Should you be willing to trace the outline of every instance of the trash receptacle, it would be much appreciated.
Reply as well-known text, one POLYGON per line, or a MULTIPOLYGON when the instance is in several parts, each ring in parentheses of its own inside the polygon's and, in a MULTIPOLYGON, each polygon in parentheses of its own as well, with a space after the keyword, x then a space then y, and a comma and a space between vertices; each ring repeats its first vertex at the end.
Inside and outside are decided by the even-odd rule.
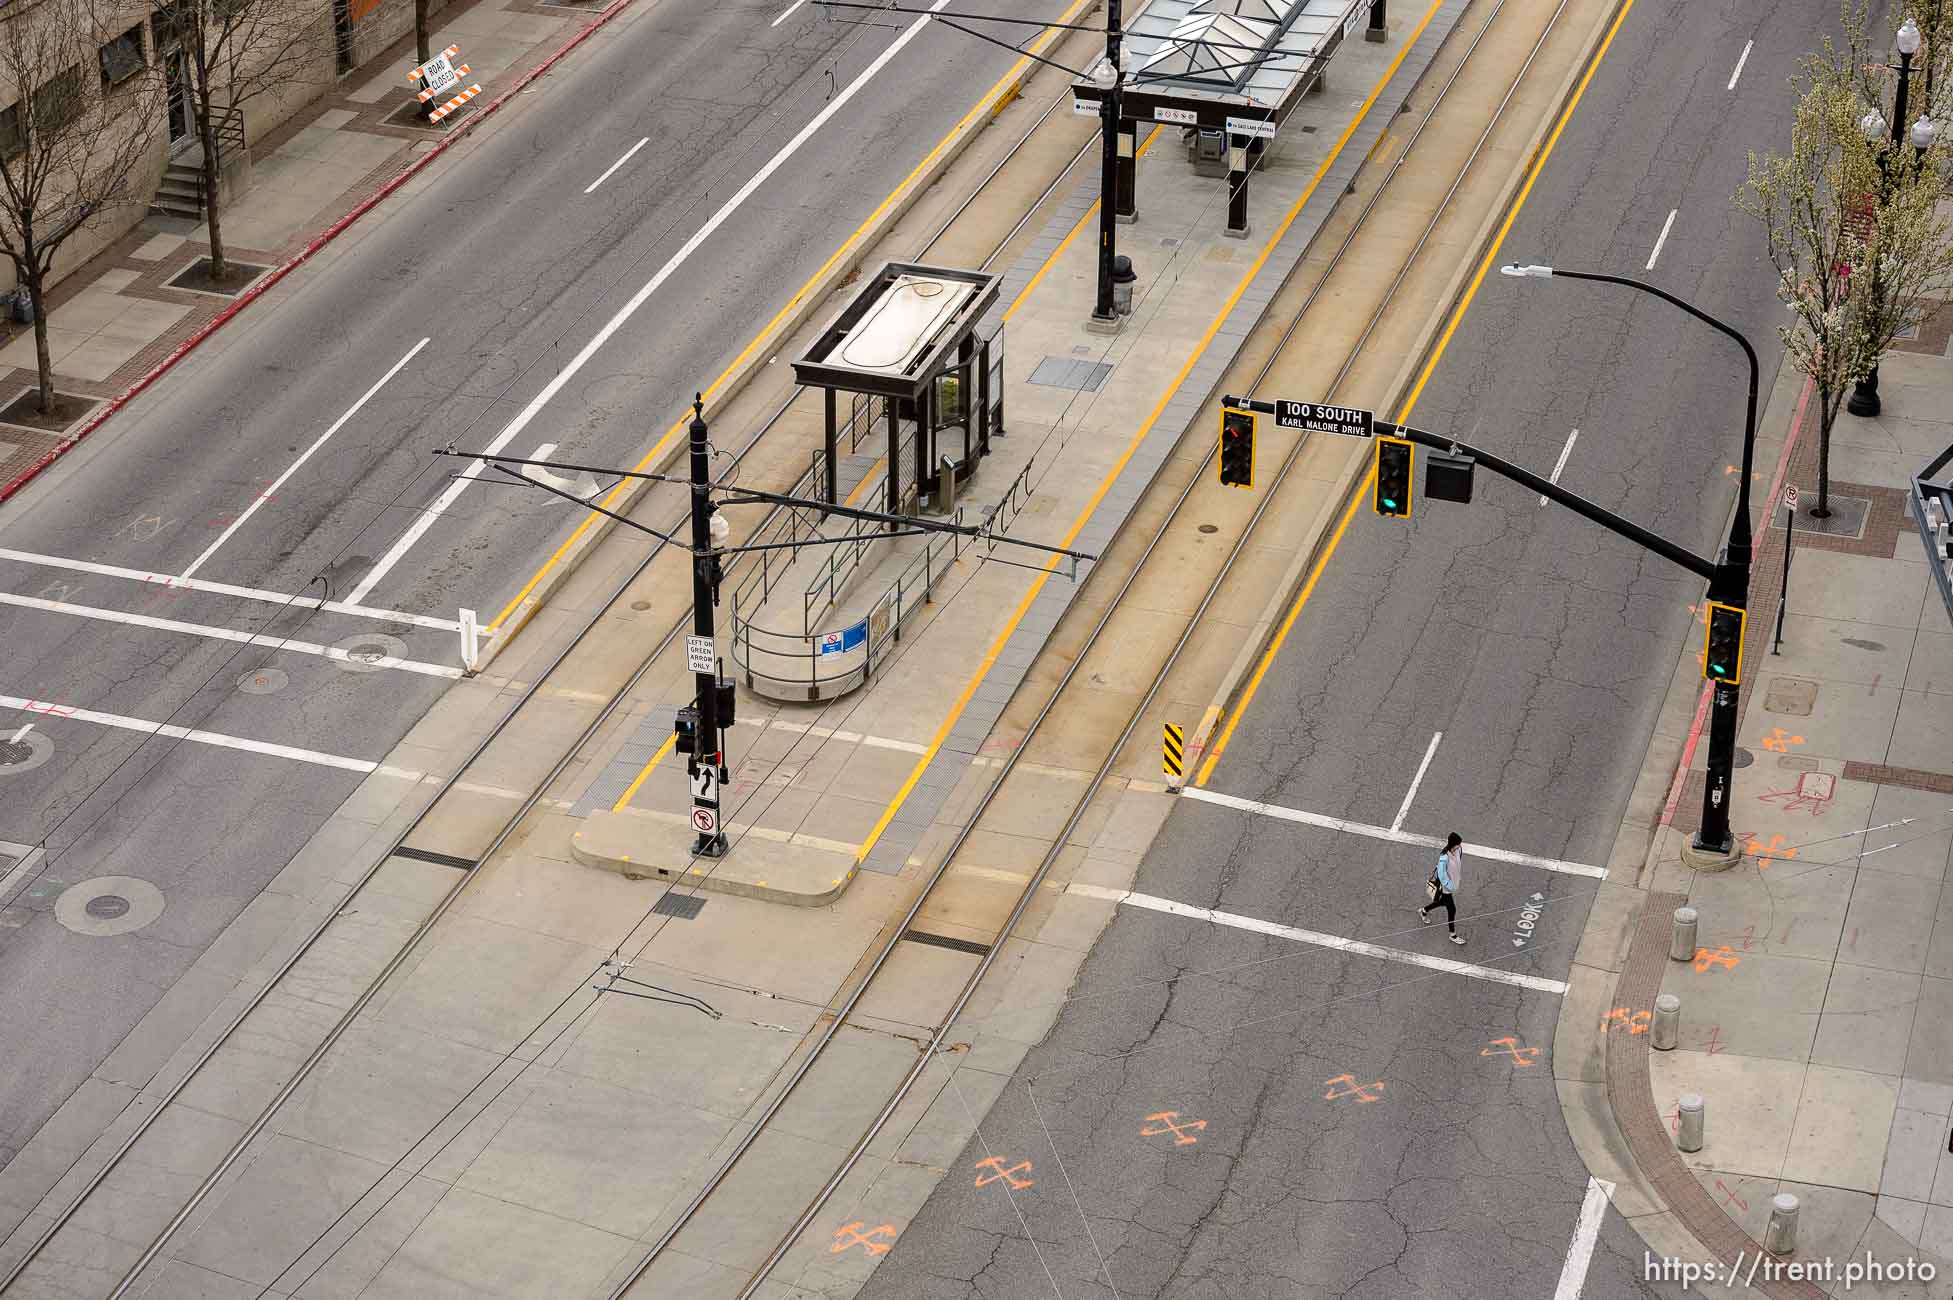
POLYGON ((1120 255, 1114 258, 1112 278, 1114 311, 1119 315, 1130 314, 1132 307, 1133 287, 1137 277, 1128 257, 1120 255))

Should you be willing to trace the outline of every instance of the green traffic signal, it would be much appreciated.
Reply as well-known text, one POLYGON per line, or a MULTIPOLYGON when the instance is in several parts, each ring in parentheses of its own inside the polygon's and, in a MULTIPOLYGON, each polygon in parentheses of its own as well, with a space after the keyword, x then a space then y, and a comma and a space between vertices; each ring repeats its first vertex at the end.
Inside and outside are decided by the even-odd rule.
POLYGON ((1740 684, 1746 616, 1746 609, 1712 601, 1709 606, 1704 655, 1704 678, 1730 684, 1740 684))
POLYGON ((1415 445, 1407 440, 1389 437, 1378 437, 1376 441, 1373 509, 1380 515, 1388 517, 1409 517, 1412 509, 1411 488, 1415 445))

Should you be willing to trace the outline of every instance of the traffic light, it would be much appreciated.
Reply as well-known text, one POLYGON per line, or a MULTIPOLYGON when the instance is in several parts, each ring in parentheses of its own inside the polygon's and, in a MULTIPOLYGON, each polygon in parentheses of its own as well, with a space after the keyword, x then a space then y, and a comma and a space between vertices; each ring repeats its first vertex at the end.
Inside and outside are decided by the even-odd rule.
POLYGON ((1246 488, 1252 488, 1256 415, 1251 411, 1222 407, 1219 446, 1219 480, 1224 485, 1246 488))
POLYGON ((1746 609, 1711 601, 1709 609, 1704 666, 1704 678, 1731 684, 1740 684, 1746 609))
POLYGON ((674 719, 675 752, 685 754, 693 754, 696 750, 698 711, 695 707, 687 706, 677 710, 674 719))
POLYGON ((1414 445, 1407 440, 1384 436, 1376 438, 1375 488, 1373 508, 1380 515, 1395 517, 1409 517, 1412 507, 1411 496, 1414 452, 1414 445))

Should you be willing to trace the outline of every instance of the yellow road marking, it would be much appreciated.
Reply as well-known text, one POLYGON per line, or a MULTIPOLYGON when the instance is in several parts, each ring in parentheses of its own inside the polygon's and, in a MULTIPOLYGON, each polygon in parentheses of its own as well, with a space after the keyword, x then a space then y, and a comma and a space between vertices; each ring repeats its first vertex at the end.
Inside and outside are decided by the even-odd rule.
MULTIPOLYGON (((1008 84, 1033 62, 1027 54, 997 81, 785 303, 777 313, 702 392, 710 399, 768 338, 792 310, 801 303, 830 268, 860 242, 866 233, 948 146, 954 137, 979 115, 991 109, 1008 84)), ((491 634, 501 634, 503 624, 594 523, 603 516, 591 511, 564 542, 558 546, 494 619, 487 629, 491 634)), ((692 416, 688 409, 632 468, 640 473, 657 460, 688 425, 692 416)), ((1045 28, 1031 49, 1040 53, 1059 37, 1059 29, 1045 28)), ((1093 0, 1074 0, 1057 21, 1068 22, 1093 0)), ((619 483, 599 504, 611 509, 628 483, 619 483)))
MULTIPOLYGON (((1632 7, 1633 0, 1626 0, 1544 145, 1537 151, 1525 180, 1469 286, 1444 329, 1431 356, 1401 408, 1396 422, 1405 424, 1502 245, 1560 137, 1632 7)), ((1349 506, 1278 631, 1264 653, 1218 739, 1203 762, 1195 785, 1205 786, 1257 690, 1355 514, 1374 473, 1374 466, 1349 506)))
MULTIPOLYGON (((1060 547, 1069 547, 1146 437, 1241 297, 1275 249, 1434 16, 1444 0, 1434 0, 1318 169, 1214 318, 1144 422, 1139 427, 1060 542, 1060 547)), ((856 862, 864 861, 913 789, 1058 563, 1058 556, 1047 560, 961 692, 924 752, 857 852, 856 862)), ((1054 259, 1063 249, 1063 244, 1051 254, 1054 259)))

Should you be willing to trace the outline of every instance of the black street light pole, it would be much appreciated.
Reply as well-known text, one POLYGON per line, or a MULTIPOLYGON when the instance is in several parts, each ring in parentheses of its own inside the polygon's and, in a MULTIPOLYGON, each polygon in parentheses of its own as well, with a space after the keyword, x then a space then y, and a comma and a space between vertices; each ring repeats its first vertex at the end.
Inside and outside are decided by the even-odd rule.
MULTIPOLYGON (((1709 583, 1708 600, 1746 610, 1752 570, 1751 491, 1760 379, 1759 358, 1744 334, 1662 289, 1641 281, 1604 274, 1568 271, 1553 267, 1507 265, 1501 271, 1512 276, 1582 280, 1628 287, 1655 296, 1733 339, 1741 346, 1750 369, 1737 507, 1731 522, 1725 550, 1709 583)), ((1737 725, 1738 685, 1716 680, 1712 700, 1710 741, 1701 825, 1691 847, 1703 853, 1725 855, 1732 850, 1729 813, 1737 725)))
POLYGON ((1121 113, 1121 0, 1107 0, 1106 56, 1110 85, 1102 83, 1101 109, 1102 143, 1102 173, 1096 303, 1092 315, 1093 320, 1108 323, 1118 320, 1114 299, 1114 278, 1116 247, 1118 136, 1121 113))
POLYGON ((698 811, 706 804, 695 796, 694 827, 700 829, 693 850, 697 856, 717 858, 727 852, 728 842, 718 814, 717 791, 726 774, 719 734, 717 661, 713 614, 717 599, 717 556, 713 553, 710 460, 707 425, 702 416, 702 395, 695 395, 694 418, 689 425, 694 634, 713 648, 707 671, 695 673, 697 719, 695 748, 687 763, 688 776, 696 780, 702 769, 712 770, 711 829, 699 828, 698 811))
MULTIPOLYGON (((1889 124, 1890 147, 1881 153, 1879 159, 1880 186, 1882 194, 1888 191, 1892 178, 1891 168, 1905 142, 1911 62, 1921 45, 1921 34, 1915 22, 1908 18, 1898 32, 1896 40, 1900 58, 1893 116, 1889 124)), ((1869 372, 1856 383, 1845 409, 1854 416, 1868 417, 1879 415, 1882 406, 1878 393, 1878 367, 1875 360, 1869 372)), ((1880 291, 1875 264, 1871 291, 1876 299, 1880 291)), ((1887 125, 1877 122, 1878 109, 1874 108, 1866 120, 1867 124, 1887 125)), ((1886 134, 1883 130, 1868 129, 1868 136, 1875 139, 1886 134)))

